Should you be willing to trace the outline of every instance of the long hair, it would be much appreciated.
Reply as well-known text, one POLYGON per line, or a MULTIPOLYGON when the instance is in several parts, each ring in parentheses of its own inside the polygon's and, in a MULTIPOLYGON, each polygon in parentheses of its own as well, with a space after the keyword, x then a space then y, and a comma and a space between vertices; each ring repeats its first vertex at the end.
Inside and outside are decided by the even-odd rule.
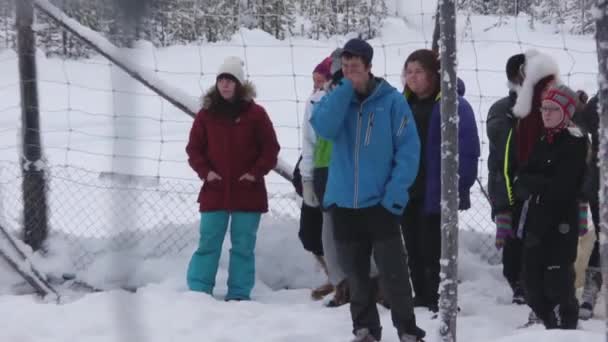
POLYGON ((556 79, 554 75, 550 75, 543 78, 534 85, 530 112, 524 117, 519 119, 516 138, 517 148, 517 157, 520 164, 527 162, 533 147, 536 142, 540 139, 544 132, 544 126, 540 109, 542 101, 541 95, 549 83, 556 79))
MULTIPOLYGON (((440 88, 440 77, 439 79, 440 63, 437 54, 431 50, 425 49, 420 49, 411 53, 407 58, 402 69, 406 70, 408 64, 412 62, 418 62, 426 72, 429 77, 431 77, 431 81, 433 92, 434 93, 438 92, 440 88)), ((408 87, 406 82, 405 87, 405 91, 411 91, 408 87)))

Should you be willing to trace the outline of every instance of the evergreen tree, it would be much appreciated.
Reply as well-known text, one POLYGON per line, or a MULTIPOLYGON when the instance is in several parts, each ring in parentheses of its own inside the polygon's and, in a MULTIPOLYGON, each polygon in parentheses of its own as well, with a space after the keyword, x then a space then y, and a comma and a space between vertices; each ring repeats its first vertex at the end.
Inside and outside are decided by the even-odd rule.
POLYGON ((322 37, 328 37, 337 33, 337 18, 336 13, 328 12, 326 8, 329 8, 330 2, 329 0, 313 0, 310 5, 310 11, 307 18, 311 21, 312 25, 309 36, 314 39, 319 39, 322 37))
POLYGON ((361 18, 358 11, 359 5, 358 7, 359 1, 357 0, 342 0, 342 5, 343 10, 342 15, 342 26, 338 33, 345 34, 352 32, 358 32, 358 28, 359 22, 361 18))
POLYGON ((563 0, 544 0, 539 2, 537 13, 539 19, 540 17, 542 22, 551 24, 555 25, 555 31, 558 32, 559 30, 559 25, 566 23, 564 22, 565 14, 563 10, 563 0))
POLYGON ((361 2, 359 6, 360 20, 361 23, 359 32, 364 39, 370 39, 378 35, 382 22, 388 15, 388 9, 385 0, 367 0, 361 2))
MULTIPOLYGON (((37 37, 37 44, 41 46, 48 56, 62 56, 67 54, 67 37, 63 30, 51 19, 47 16, 37 11, 35 21, 37 37)), ((64 1, 53 1, 52 3, 62 9, 65 6, 64 1)))
POLYGON ((16 45, 16 38, 14 26, 15 10, 13 1, 0 1, 0 50, 5 49, 13 49, 16 45))
POLYGON ((173 23, 174 28, 175 26, 174 37, 170 43, 171 44, 186 44, 190 42, 196 41, 198 36, 196 28, 196 19, 194 13, 194 8, 197 3, 197 0, 178 0, 178 7, 174 10, 173 23))
POLYGON ((293 33, 295 17, 294 16, 295 12, 295 8, 294 3, 288 0, 272 0, 271 7, 271 16, 269 17, 271 21, 270 23, 271 33, 278 39, 285 39, 286 35, 292 35, 293 33))
POLYGON ((567 18, 574 24, 571 30, 572 33, 583 34, 595 33, 595 20, 592 14, 592 9, 594 5, 594 0, 571 0, 567 2, 566 7, 567 18))

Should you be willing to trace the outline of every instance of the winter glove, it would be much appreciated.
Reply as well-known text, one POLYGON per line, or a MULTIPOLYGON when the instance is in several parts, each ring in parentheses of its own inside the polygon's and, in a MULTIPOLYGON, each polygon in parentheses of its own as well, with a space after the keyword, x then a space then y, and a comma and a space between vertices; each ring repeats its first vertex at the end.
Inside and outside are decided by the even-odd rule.
POLYGON ((586 202, 579 202, 579 236, 584 236, 588 231, 588 203, 586 202))
POLYGON ((505 244, 506 240, 514 238, 514 233, 512 225, 512 216, 510 211, 504 211, 499 213, 495 216, 496 228, 496 236, 495 245, 497 249, 501 249, 505 244))
POLYGON ((306 205, 312 207, 318 207, 319 205, 319 201, 316 196, 314 190, 313 182, 311 180, 307 180, 302 182, 303 200, 306 205))

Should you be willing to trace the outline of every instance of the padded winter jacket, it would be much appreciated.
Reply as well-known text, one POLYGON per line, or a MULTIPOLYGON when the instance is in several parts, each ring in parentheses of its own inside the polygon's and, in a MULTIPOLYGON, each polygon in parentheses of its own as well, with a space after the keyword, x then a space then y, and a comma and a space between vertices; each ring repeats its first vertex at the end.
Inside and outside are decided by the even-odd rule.
POLYGON ((401 94, 384 80, 377 78, 377 84, 369 96, 361 102, 357 97, 351 81, 344 78, 338 86, 315 106, 311 120, 312 125, 318 135, 331 141, 333 145, 326 191, 323 203, 325 207, 364 208, 380 204, 394 215, 401 215, 408 201, 408 189, 412 184, 417 173, 420 155, 420 142, 409 106, 401 94))
MULTIPOLYGON (((478 161, 480 154, 480 145, 477 127, 473 110, 469 103, 461 96, 465 93, 464 82, 460 81, 458 85, 458 108, 459 124, 458 128, 459 150, 459 210, 469 209, 471 205, 470 196, 470 189, 474 184, 477 177, 478 167, 478 161)), ((429 119, 427 137, 423 155, 426 171, 425 178, 424 212, 428 214, 435 214, 440 213, 441 183, 441 125, 440 102, 441 94, 438 94, 429 119)))
POLYGON ((489 142, 488 171, 488 191, 491 202, 492 210, 492 218, 496 213, 510 209, 513 204, 511 185, 511 180, 509 167, 513 165, 512 157, 512 153, 508 153, 511 146, 510 142, 513 138, 513 131, 516 121, 511 111, 516 99, 516 94, 513 90, 508 96, 499 100, 492 105, 489 110, 486 122, 486 129, 489 142))
POLYGON ((522 214, 525 229, 524 248, 542 249, 543 262, 549 265, 560 265, 574 262, 576 258, 579 229, 579 206, 577 197, 580 191, 586 165, 587 140, 581 133, 573 134, 568 128, 555 135, 553 143, 549 143, 544 136, 534 147, 528 161, 521 169, 514 182, 514 193, 518 200, 524 201, 529 198, 527 215, 522 214))
POLYGON ((242 102, 240 113, 230 113, 230 115, 222 115, 213 111, 215 86, 206 94, 202 110, 196 115, 186 149, 189 164, 201 180, 205 180, 209 172, 213 171, 220 175, 222 179, 204 183, 198 197, 201 212, 223 210, 231 211, 268 212, 267 191, 265 185, 264 178, 276 165, 280 147, 272 124, 265 110, 253 101, 254 89, 248 82, 244 84, 244 98, 242 102), (247 172, 255 177, 255 181, 239 180, 247 172))

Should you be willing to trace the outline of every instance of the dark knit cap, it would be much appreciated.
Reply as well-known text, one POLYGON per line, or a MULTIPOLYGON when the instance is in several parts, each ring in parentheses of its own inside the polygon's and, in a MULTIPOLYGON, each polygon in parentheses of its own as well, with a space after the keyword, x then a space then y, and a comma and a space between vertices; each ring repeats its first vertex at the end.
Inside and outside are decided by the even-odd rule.
POLYGON ((525 63, 525 55, 520 53, 512 56, 509 58, 506 64, 506 69, 507 79, 512 82, 515 81, 515 78, 520 75, 520 69, 525 63))

